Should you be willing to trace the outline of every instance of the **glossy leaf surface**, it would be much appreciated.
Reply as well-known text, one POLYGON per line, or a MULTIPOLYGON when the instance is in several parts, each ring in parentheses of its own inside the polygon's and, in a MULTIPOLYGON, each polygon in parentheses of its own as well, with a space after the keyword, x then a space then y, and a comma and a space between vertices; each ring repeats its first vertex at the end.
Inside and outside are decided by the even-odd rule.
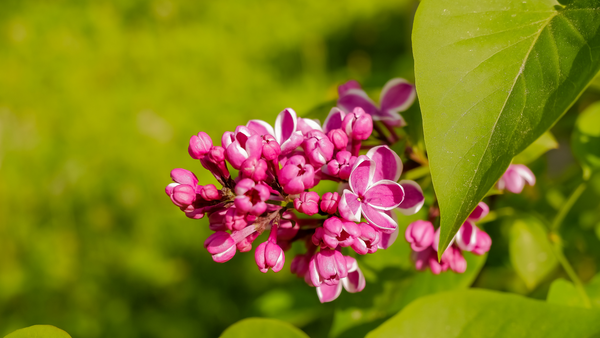
POLYGON ((282 337, 297 338, 309 338, 306 334, 297 328, 289 324, 279 320, 262 318, 249 318, 240 321, 234 324, 225 330, 221 336, 221 338, 252 338, 256 337, 269 338, 278 338, 282 337))
POLYGON ((553 0, 485 0, 481 1, 459 0, 425 0, 420 5, 416 15, 413 33, 416 85, 423 115, 424 134, 430 162, 431 172, 441 211, 441 246, 446 247, 468 215, 505 171, 512 159, 550 128, 573 103, 594 77, 600 67, 600 11, 596 0, 574 0, 564 6, 553 0))

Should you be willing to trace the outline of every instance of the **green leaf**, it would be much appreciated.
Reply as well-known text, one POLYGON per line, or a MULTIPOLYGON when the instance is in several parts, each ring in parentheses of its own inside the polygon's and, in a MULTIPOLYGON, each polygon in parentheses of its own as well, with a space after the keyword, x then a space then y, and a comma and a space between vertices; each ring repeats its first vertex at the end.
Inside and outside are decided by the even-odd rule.
POLYGON ((600 332, 600 311, 567 307, 530 299, 512 294, 472 289, 464 291, 451 292, 422 298, 412 303, 399 313, 368 334, 366 338, 403 337, 417 338, 421 337, 470 338, 505 337, 510 338, 521 337, 526 338, 542 337, 546 338, 579 337, 590 337, 600 332))
POLYGON ((255 318, 247 318, 236 323, 226 329, 220 337, 223 338, 253 338, 257 337, 266 338, 278 338, 282 337, 297 338, 309 338, 304 332, 289 324, 275 319, 255 318))
POLYGON ((513 163, 518 164, 528 164, 532 162, 537 159, 548 151, 552 149, 558 149, 558 143, 554 137, 551 132, 547 131, 529 146, 519 154, 513 158, 513 163))
POLYGON ((585 301, 581 298, 580 294, 577 290, 573 283, 564 279, 560 278, 554 281, 553 281, 548 292, 547 299, 548 303, 585 308, 585 301))
POLYGON ((537 218, 527 216, 527 217, 515 220, 510 232, 509 245, 510 260, 518 275, 522 278, 529 289, 535 288, 557 265, 557 260, 554 255, 544 227, 537 218))
POLYGON ((440 247, 447 247, 467 216, 506 170, 512 159, 551 127, 574 102, 600 69, 600 11, 597 0, 574 0, 564 7, 554 0, 424 0, 420 5, 416 14, 413 33, 416 85, 423 115, 424 135, 430 162, 432 178, 441 210, 441 230, 440 247))
POLYGON ((4 337, 7 338, 72 338, 69 334, 62 330, 53 326, 49 325, 35 325, 29 327, 17 330, 4 337))
POLYGON ((584 173, 584 179, 589 179, 593 171, 600 170, 600 102, 596 102, 582 112, 577 119, 574 131, 572 135, 572 147, 574 154, 581 163, 584 173))

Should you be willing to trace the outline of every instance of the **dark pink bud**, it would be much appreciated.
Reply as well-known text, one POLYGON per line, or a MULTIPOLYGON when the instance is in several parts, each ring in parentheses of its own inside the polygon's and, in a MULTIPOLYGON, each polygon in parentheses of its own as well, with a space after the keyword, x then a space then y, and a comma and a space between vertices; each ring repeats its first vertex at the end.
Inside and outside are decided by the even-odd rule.
POLYGON ((325 173, 332 176, 338 177, 343 180, 348 180, 353 167, 356 161, 357 157, 352 155, 350 152, 344 150, 338 152, 333 160, 329 161, 327 165, 324 169, 325 173))
POLYGON ((225 149, 222 147, 217 146, 213 146, 210 150, 209 155, 208 153, 209 158, 213 163, 217 163, 224 162, 225 160, 225 149))
POLYGON ((201 159, 204 155, 208 153, 213 145, 211 138, 204 132, 200 132, 196 135, 192 136, 189 143, 188 151, 191 157, 195 159, 201 159))
POLYGON ((432 224, 430 222, 419 220, 410 224, 407 228, 405 234, 405 238, 411 245, 412 250, 419 252, 424 250, 432 245, 434 238, 435 230, 432 224))
POLYGON ((323 195, 320 203, 320 207, 322 211, 327 213, 331 215, 336 213, 337 211, 339 201, 340 197, 338 193, 336 192, 328 192, 323 195))
POLYGON ((186 184, 182 184, 177 186, 173 189, 173 193, 171 197, 173 202, 180 207, 184 207, 190 205, 195 201, 196 195, 195 188, 186 184))
POLYGON ((195 219, 199 219, 203 218, 204 215, 203 208, 198 208, 189 211, 185 210, 185 213, 188 218, 195 219))
POLYGON ((208 184, 208 185, 203 186, 200 191, 200 196, 206 201, 210 201, 219 200, 221 197, 220 191, 212 184, 208 184))
POLYGON ((294 155, 288 159, 283 167, 280 171, 278 176, 280 182, 284 189, 284 192, 288 194, 297 194, 307 189, 312 188, 315 184, 314 169, 311 165, 306 163, 304 156, 300 155, 294 155))
POLYGON ((251 251, 253 242, 259 235, 259 232, 255 232, 238 242, 236 246, 239 252, 247 252, 251 251))
POLYGON ((461 252, 459 248, 453 245, 451 245, 444 253, 441 258, 442 262, 448 265, 450 269, 457 273, 464 273, 467 267, 467 263, 461 252))
POLYGON ((285 261, 285 256, 283 250, 274 242, 268 240, 258 246, 255 252, 255 260, 258 267, 261 272, 265 273, 271 268, 275 272, 279 272, 283 268, 285 261))
POLYGON ((352 247, 357 253, 362 254, 373 253, 377 251, 379 243, 381 239, 381 232, 377 229, 367 223, 359 223, 360 231, 360 235, 356 237, 352 244, 352 247))
POLYGON ((191 186, 194 187, 198 184, 198 180, 196 176, 191 171, 184 169, 176 168, 178 169, 173 169, 170 174, 171 177, 174 182, 176 182, 180 184, 186 184, 191 186))
POLYGON ((279 144, 275 139, 273 136, 267 134, 262 136, 263 140, 262 155, 265 159, 270 161, 273 160, 277 159, 281 153, 281 149, 279 144))
POLYGON ((243 162, 240 168, 240 171, 243 177, 251 179, 256 182, 263 181, 267 178, 267 172, 268 166, 265 160, 261 159, 253 158, 249 158, 243 162))
POLYGON ((467 219, 471 221, 477 221, 485 217, 489 212, 489 206, 484 202, 479 202, 478 204, 473 211, 469 216, 467 219))
POLYGON ((234 201, 236 207, 240 213, 249 213, 253 215, 258 216, 266 211, 267 207, 265 201, 270 197, 270 190, 265 184, 256 184, 252 179, 244 178, 237 183, 235 189, 236 197, 234 201))
POLYGON ((312 192, 302 192, 299 197, 294 200, 294 205, 295 209, 310 216, 314 215, 314 214, 318 213, 319 209, 318 207, 319 197, 318 193, 310 191, 312 192))
POLYGON ((312 256, 309 254, 304 254, 302 255, 300 254, 295 256, 291 263, 290 269, 292 273, 296 275, 301 278, 304 278, 308 272, 309 267, 309 263, 312 256))
POLYGON ((240 230, 246 227, 247 223, 248 224, 245 218, 243 212, 242 214, 238 213, 237 208, 233 207, 229 207, 226 212, 224 222, 227 228, 231 230, 240 230))
POLYGON ((489 251, 492 243, 492 241, 489 235, 485 232, 479 229, 478 228, 477 235, 477 241, 475 246, 472 251, 474 254, 478 255, 482 255, 489 251))
POLYGON ((306 154, 312 165, 319 168, 330 160, 333 156, 334 146, 327 136, 320 131, 314 130, 308 133, 302 144, 302 146, 306 154))
POLYGON ((211 255, 214 261, 220 263, 226 262, 231 259, 235 255, 236 249, 236 244, 234 239, 226 232, 222 231, 218 231, 213 234, 207 238, 208 239, 204 242, 204 246, 211 255))
POLYGON ((437 252, 432 247, 428 247, 428 248, 422 251, 418 252, 413 251, 412 257, 415 262, 415 266, 417 270, 424 270, 428 267, 431 269, 432 273, 437 275, 444 271, 448 269, 449 265, 443 261, 438 263, 437 256, 437 252))
POLYGON ((327 135, 336 150, 345 150, 347 146, 348 142, 348 137, 344 131, 340 129, 335 129, 328 132, 327 135))
POLYGON ((225 223, 225 216, 229 209, 223 208, 211 213, 210 213, 208 217, 210 230, 215 231, 223 231, 228 230, 228 228, 225 223))
POLYGON ((373 124, 372 117, 368 114, 360 107, 356 107, 352 112, 346 115, 342 123, 342 129, 347 133, 348 137, 354 140, 366 140, 371 135, 373 128, 373 124))

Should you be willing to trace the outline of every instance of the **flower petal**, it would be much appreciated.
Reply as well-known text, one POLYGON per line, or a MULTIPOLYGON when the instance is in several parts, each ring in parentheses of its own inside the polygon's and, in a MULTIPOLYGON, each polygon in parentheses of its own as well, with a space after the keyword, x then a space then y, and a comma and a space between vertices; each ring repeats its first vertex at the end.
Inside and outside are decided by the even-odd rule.
POLYGON ((364 194, 371 185, 375 170, 375 162, 371 160, 366 157, 359 157, 356 161, 349 178, 349 183, 352 191, 357 194, 364 194))
POLYGON ((276 119, 274 131, 276 140, 281 144, 283 149, 283 143, 290 138, 291 135, 296 131, 297 123, 297 115, 295 111, 291 108, 287 108, 278 115, 276 119))
POLYGON ((348 292, 353 293, 359 292, 363 290, 366 284, 365 278, 361 270, 357 267, 355 271, 349 272, 347 277, 342 279, 343 286, 348 292))
POLYGON ((489 206, 484 202, 479 202, 478 204, 472 212, 468 217, 467 220, 474 221, 478 221, 488 215, 489 211, 489 206))
MULTIPOLYGON (((399 228, 395 228, 397 229, 390 233, 382 233, 381 235, 381 239, 377 246, 381 249, 386 249, 390 247, 396 240, 399 234, 399 228)), ((389 215, 397 222, 395 214, 393 211, 387 211, 385 212, 389 215)))
POLYGON ((405 194, 402 186, 396 182, 388 180, 381 180, 373 185, 372 185, 364 195, 364 203, 369 205, 374 208, 382 210, 390 210, 396 208, 402 203, 405 194))
POLYGON ((385 232, 392 232, 396 230, 398 226, 395 220, 390 216, 383 211, 371 207, 371 206, 362 203, 361 207, 363 216, 373 225, 379 228, 385 232))
POLYGON ((332 130, 337 129, 341 129, 342 125, 342 122, 346 114, 344 111, 336 107, 335 107, 330 110, 330 111, 324 123, 323 124, 323 132, 326 133, 332 130))
POLYGON ((292 152, 301 145, 304 139, 304 137, 300 131, 293 132, 280 146, 281 151, 281 155, 286 155, 292 152))
POLYGON ((403 166, 401 159, 396 153, 387 146, 378 146, 369 150, 366 156, 375 161, 376 167, 373 179, 373 183, 383 179, 395 181, 399 179, 402 172, 403 166))
POLYGON ((359 89, 350 89, 344 95, 339 98, 337 103, 338 107, 347 112, 351 112, 354 108, 359 107, 372 116, 375 116, 379 114, 379 110, 375 103, 373 102, 363 90, 359 89))
POLYGON ((404 79, 400 78, 394 78, 387 82, 381 92, 380 103, 382 113, 385 114, 389 112, 399 112, 404 111, 413 104, 416 97, 416 93, 414 85, 413 85, 404 79))
POLYGON ((342 287, 342 283, 339 283, 335 285, 329 285, 323 284, 317 287, 316 289, 318 297, 321 303, 330 302, 338 298, 341 293, 342 287))
POLYGON ((513 168, 519 175, 521 177, 531 186, 535 185, 536 180, 535 176, 531 170, 526 166, 521 164, 515 164, 517 165, 512 165, 513 168))
POLYGON ((323 130, 320 125, 319 119, 299 118, 297 120, 297 130, 301 132, 304 136, 305 135, 311 131, 316 130, 321 131, 322 133, 323 130))
POLYGON ((398 183, 403 187, 405 195, 404 199, 398 208, 401 213, 408 216, 416 213, 420 210, 424 203, 424 196, 421 187, 415 182, 411 180, 402 180, 398 183))
POLYGON ((256 134, 259 135, 264 135, 268 134, 274 136, 275 136, 274 130, 272 126, 268 123, 264 121, 260 120, 250 120, 246 125, 246 127, 256 134))
POLYGON ((360 222, 361 216, 361 203, 358 199, 358 196, 349 190, 344 190, 339 202, 338 207, 340 214, 344 219, 355 222, 360 222))
POLYGON ((338 87, 338 94, 340 97, 345 95, 348 90, 353 89, 361 89, 361 87, 359 83, 355 80, 349 80, 349 81, 338 87))

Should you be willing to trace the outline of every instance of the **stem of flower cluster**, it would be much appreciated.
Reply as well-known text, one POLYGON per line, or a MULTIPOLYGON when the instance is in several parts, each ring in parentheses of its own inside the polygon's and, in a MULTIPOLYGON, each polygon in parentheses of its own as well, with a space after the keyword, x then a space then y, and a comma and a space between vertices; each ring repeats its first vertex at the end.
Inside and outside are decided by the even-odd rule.
POLYGON ((554 219, 551 226, 551 230, 556 232, 558 230, 564 219, 574 204, 585 190, 587 187, 587 183, 584 181, 575 189, 568 199, 563 205, 554 219))
POLYGON ((289 208, 293 208, 293 203, 291 202, 281 201, 270 199, 264 202, 266 203, 283 207, 289 208))
POLYGON ((582 282, 564 255, 561 247, 559 243, 555 242, 552 246, 553 251, 557 259, 571 280, 574 284, 584 302, 584 304, 587 308, 591 308, 591 302, 589 297, 586 292, 582 282))

